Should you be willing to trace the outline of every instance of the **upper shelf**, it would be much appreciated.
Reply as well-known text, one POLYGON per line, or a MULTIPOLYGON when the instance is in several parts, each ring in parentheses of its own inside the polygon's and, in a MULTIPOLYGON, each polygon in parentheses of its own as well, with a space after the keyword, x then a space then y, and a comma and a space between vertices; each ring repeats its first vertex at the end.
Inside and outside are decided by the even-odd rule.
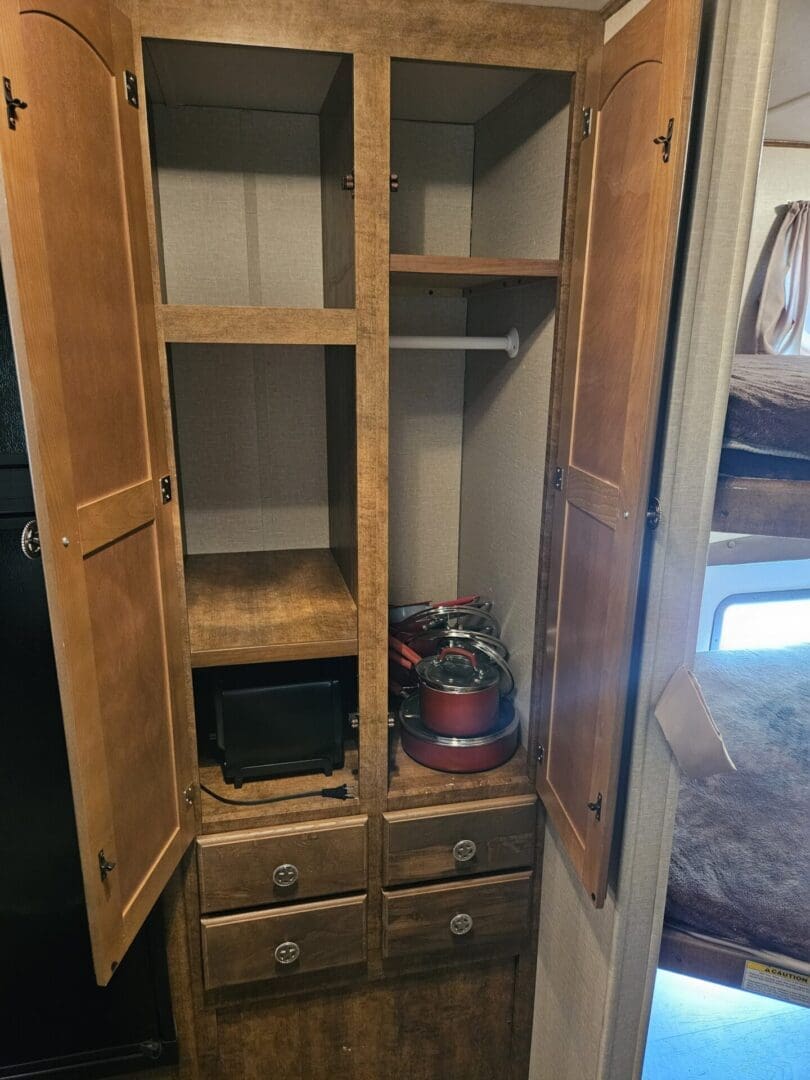
POLYGON ((357 608, 329 549, 282 550, 189 555, 185 560, 185 570, 192 667, 348 656, 357 654, 357 608))
POLYGON ((392 284, 461 289, 472 288, 499 283, 519 283, 525 280, 559 277, 560 271, 560 260, 510 259, 457 256, 445 256, 414 254, 390 254, 390 274, 392 284))

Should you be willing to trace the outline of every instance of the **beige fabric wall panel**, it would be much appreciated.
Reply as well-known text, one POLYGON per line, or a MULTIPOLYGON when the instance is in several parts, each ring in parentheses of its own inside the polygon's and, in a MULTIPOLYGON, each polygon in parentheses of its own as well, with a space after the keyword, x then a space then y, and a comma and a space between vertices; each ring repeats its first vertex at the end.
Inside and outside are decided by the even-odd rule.
POLYGON ((471 125, 430 123, 397 120, 392 122, 391 141, 391 169, 400 176, 399 190, 391 197, 391 251, 397 253, 469 255, 474 143, 474 129, 471 125))
POLYGON ((483 118, 476 126, 471 245, 471 255, 511 258, 559 258, 560 247, 571 87, 571 79, 565 75, 538 74, 483 118))
MULTIPOLYGON (((393 603, 424 599, 443 600, 456 595, 457 583, 465 359, 463 351, 391 351, 390 381, 389 542, 390 546, 389 595, 393 603)), ((466 331, 467 301, 461 297, 437 297, 417 294, 391 297, 391 334, 463 335, 466 331)))
POLYGON ((323 305, 323 284, 319 142, 318 116, 259 111, 154 105, 154 123, 163 247, 164 284, 167 303, 315 307, 323 305))
POLYGON ((458 589, 461 595, 476 591, 493 597, 516 680, 516 704, 524 737, 528 727, 534 641, 536 592, 555 319, 556 281, 547 281, 531 286, 483 292, 468 300, 468 333, 475 335, 503 334, 514 325, 520 333, 521 347, 517 359, 509 360, 504 353, 467 353, 466 367, 458 589))
POLYGON ((174 345, 171 349, 179 466, 187 553, 329 547, 325 422, 324 357, 322 347, 174 345))
POLYGON ((785 204, 798 200, 810 200, 810 148, 767 147, 763 148, 758 180, 745 277, 743 300, 737 348, 739 352, 755 352, 755 324, 766 271, 776 233, 781 222, 785 204))

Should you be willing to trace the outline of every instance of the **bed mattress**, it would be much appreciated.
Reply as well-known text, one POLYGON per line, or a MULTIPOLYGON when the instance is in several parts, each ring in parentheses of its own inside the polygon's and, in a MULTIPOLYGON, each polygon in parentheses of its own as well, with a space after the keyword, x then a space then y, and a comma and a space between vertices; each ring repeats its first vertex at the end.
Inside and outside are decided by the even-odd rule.
POLYGON ((810 646, 758 652, 711 652, 697 655, 695 672, 738 771, 701 780, 682 780, 676 822, 666 912, 669 924, 755 949, 763 949, 810 963, 810 646))
POLYGON ((797 479, 810 478, 810 356, 745 355, 737 355, 733 362, 723 446, 722 472, 728 475, 797 479))

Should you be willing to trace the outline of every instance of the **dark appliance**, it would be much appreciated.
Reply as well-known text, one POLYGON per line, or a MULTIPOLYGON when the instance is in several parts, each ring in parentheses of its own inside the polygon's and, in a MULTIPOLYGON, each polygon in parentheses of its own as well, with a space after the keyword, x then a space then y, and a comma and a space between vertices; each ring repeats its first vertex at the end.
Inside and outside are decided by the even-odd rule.
POLYGON ((36 540, 34 507, 5 301, 0 278, 0 612, 0 733, 3 749, 0 759, 0 940, 2 944, 0 999, 5 1005, 0 1020, 0 1078, 58 1077, 62 1080, 87 1080, 170 1065, 177 1061, 177 1046, 171 1011, 167 966, 159 912, 154 912, 126 954, 107 988, 97 987, 93 971, 67 759, 42 565, 36 540))
POLYGON ((215 698, 217 743, 222 755, 224 779, 239 788, 247 780, 319 772, 331 775, 333 770, 343 766, 343 733, 344 713, 339 679, 271 686, 219 689, 215 698))

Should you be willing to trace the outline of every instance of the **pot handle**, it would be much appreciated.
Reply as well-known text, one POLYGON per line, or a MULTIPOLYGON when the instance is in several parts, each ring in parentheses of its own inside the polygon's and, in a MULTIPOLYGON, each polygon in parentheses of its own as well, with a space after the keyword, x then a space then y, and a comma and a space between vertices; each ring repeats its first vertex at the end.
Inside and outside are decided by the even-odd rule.
POLYGON ((392 651, 396 653, 410 664, 415 665, 421 661, 422 656, 399 639, 393 635, 389 635, 388 643, 389 645, 389 655, 392 651))
POLYGON ((478 669, 478 659, 475 653, 469 650, 454 646, 446 646, 439 651, 438 659, 441 661, 446 655, 460 655, 468 659, 474 668, 478 669))

